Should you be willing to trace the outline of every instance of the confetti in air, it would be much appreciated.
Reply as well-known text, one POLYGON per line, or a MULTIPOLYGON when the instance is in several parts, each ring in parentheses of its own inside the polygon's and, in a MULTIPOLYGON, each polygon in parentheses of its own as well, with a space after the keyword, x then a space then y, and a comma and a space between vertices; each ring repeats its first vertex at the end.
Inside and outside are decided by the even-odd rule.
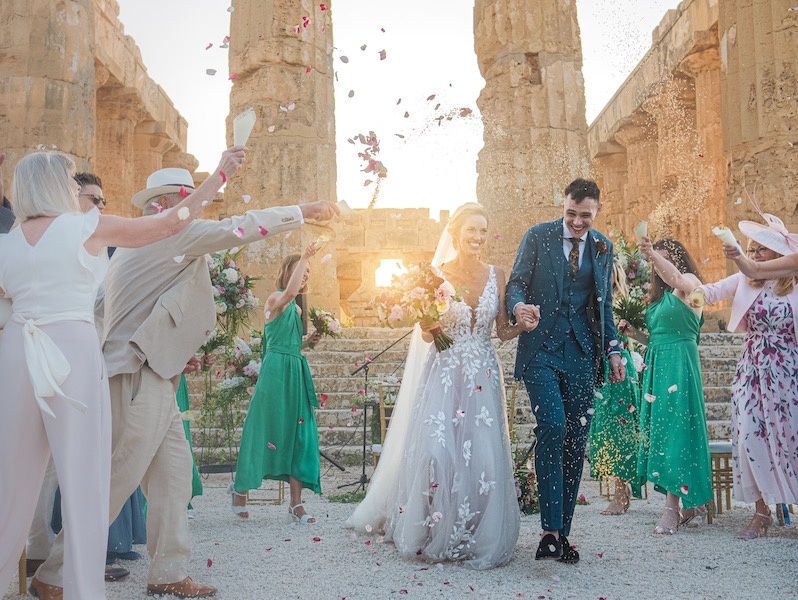
POLYGON ((174 256, 173 259, 174 261, 179 264, 182 263, 185 257, 185 255, 174 256))

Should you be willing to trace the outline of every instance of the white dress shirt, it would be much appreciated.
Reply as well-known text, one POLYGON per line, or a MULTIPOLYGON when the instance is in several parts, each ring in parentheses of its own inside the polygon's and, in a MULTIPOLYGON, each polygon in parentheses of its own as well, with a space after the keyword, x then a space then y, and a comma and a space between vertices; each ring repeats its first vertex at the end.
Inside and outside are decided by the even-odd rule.
MULTIPOLYGON (((563 221, 563 249, 564 255, 567 261, 570 260, 569 257, 572 247, 572 243, 570 238, 574 237, 566 225, 565 221, 563 221)), ((579 244, 579 253, 578 262, 580 269, 581 267, 586 245, 586 241, 589 230, 577 239, 583 240, 579 244)))

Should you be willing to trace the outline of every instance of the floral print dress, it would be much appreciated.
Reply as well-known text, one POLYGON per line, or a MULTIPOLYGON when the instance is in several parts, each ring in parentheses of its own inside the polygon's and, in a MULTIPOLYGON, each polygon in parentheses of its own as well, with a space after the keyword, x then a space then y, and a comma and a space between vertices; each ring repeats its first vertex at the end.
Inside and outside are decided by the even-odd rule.
POLYGON ((401 442, 404 452, 399 474, 398 495, 391 501, 385 521, 386 539, 393 541, 401 554, 430 561, 457 560, 472 568, 485 569, 503 565, 512 558, 520 527, 520 515, 513 475, 502 372, 491 339, 492 325, 500 308, 495 273, 491 266, 490 275, 475 310, 463 301, 455 302, 441 320, 441 325, 454 341, 452 346, 440 353, 431 345, 413 402, 412 412, 405 437, 401 442))
POLYGON ((788 297, 775 295, 773 282, 768 282, 746 315, 748 331, 734 379, 732 395, 734 498, 751 504, 761 498, 768 504, 798 502, 798 371, 798 345, 795 334, 794 318, 788 297))

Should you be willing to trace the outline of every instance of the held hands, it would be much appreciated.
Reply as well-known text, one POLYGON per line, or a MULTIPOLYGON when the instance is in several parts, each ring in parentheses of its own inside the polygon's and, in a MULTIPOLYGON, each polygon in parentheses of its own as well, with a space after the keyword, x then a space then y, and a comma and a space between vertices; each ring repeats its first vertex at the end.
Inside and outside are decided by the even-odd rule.
POLYGON ((609 356, 609 362, 610 368, 609 379, 611 383, 620 383, 626 379, 626 371, 625 367, 622 363, 620 353, 614 353, 609 356))
POLYGON ((240 168, 244 164, 246 155, 247 148, 244 146, 232 146, 223 152, 219 164, 217 168, 217 172, 223 173, 223 179, 230 179, 240 168))
POLYGON ((300 205, 300 207, 304 219, 312 219, 316 221, 326 221, 331 219, 336 216, 340 215, 340 210, 336 204, 328 201, 319 201, 311 203, 300 205))
POLYGON ((540 306, 521 303, 519 303, 514 307, 513 311, 516 321, 523 331, 528 332, 533 330, 538 326, 540 319, 540 306))

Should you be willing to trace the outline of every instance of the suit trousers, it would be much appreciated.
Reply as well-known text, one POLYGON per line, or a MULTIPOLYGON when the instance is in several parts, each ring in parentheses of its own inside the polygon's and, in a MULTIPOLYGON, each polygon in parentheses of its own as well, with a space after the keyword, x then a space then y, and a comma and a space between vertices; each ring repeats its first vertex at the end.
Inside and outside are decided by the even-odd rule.
POLYGON ((559 531, 561 535, 569 535, 584 462, 585 448, 589 433, 594 393, 594 369, 592 352, 585 352, 570 331, 564 343, 555 350, 541 348, 535 358, 528 364, 523 376, 536 422, 534 431, 536 436, 535 461, 542 529, 546 531, 559 531))
POLYGON ((36 502, 51 453, 63 495, 62 509, 66 534, 62 542, 64 600, 99 600, 105 598, 104 572, 107 537, 111 443, 111 415, 105 366, 93 324, 75 321, 62 321, 40 327, 69 359, 70 373, 60 387, 65 394, 86 404, 88 410, 83 414, 61 397, 46 398, 46 402, 57 418, 44 413, 35 399, 24 355, 22 326, 12 322, 5 327, 0 344, 0 380, 3 384, 0 399, 0 549, 0 595, 4 594, 14 574, 37 506, 36 502))
MULTIPOLYGON (((162 379, 145 364, 138 373, 117 375, 110 379, 113 435, 111 473, 110 521, 115 519, 128 499, 140 484, 148 501, 147 518, 147 544, 150 561, 148 584, 175 583, 187 578, 191 544, 191 537, 187 517, 187 507, 191 499, 192 469, 193 461, 175 399, 177 380, 162 379)), ((50 556, 36 574, 43 583, 60 586, 62 547, 58 534, 50 556)))

